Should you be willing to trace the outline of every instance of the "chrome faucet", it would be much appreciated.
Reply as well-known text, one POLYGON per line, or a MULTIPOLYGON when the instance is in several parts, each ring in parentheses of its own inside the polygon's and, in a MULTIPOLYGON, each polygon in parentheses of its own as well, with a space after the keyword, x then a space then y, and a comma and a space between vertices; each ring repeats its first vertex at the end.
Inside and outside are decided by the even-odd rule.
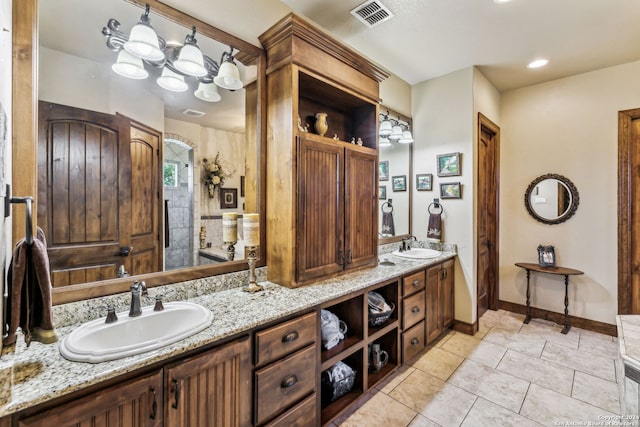
POLYGON ((412 241, 416 241, 417 243, 417 239, 415 236, 411 235, 407 237, 402 239, 402 243, 400 248, 400 252, 402 252, 407 251, 411 249, 410 242, 412 241))
POLYGON ((141 296, 147 295, 147 289, 146 285, 144 281, 140 282, 136 281, 130 286, 131 294, 131 303, 130 308, 129 317, 133 317, 140 316, 142 313, 140 299, 141 296))

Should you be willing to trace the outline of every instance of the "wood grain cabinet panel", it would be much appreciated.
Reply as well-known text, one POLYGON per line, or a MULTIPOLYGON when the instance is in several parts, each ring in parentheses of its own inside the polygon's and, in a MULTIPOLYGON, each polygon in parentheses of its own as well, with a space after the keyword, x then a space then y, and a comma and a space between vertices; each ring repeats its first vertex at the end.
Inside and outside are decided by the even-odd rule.
POLYGON ((300 403, 289 410, 276 419, 266 425, 270 427, 306 427, 315 426, 317 418, 316 413, 317 409, 316 402, 318 396, 314 393, 300 403))
POLYGON ((257 400, 256 423, 262 424, 307 395, 314 391, 316 384, 317 349, 316 345, 312 345, 282 360, 257 371, 255 375, 256 379, 257 400))
POLYGON ((402 334, 403 359, 403 363, 406 363, 422 350, 425 348, 425 321, 422 321, 407 330, 402 334))
POLYGON ((430 343, 439 337, 444 330, 452 325, 454 320, 454 261, 450 260, 428 269, 427 272, 426 299, 427 321, 426 327, 427 343, 430 343))
POLYGON ((419 291, 425 289, 425 271, 419 271, 403 278, 402 283, 402 295, 407 296, 419 291))
MULTIPOLYGON (((18 421, 17 426, 22 427, 43 427, 60 426, 90 427, 97 426, 122 427, 159 427, 163 425, 163 394, 162 371, 154 373, 114 386, 44 412, 18 421)), ((173 426, 177 424, 168 424, 173 426)))
POLYGON ((407 298, 403 299, 403 328, 407 329, 425 318, 425 291, 422 291, 407 298))
POLYGON ((256 345, 256 366, 261 367, 316 341, 317 335, 317 312, 313 312, 295 319, 282 323, 268 329, 255 333, 256 345))
POLYGON ((173 427, 188 427, 249 426, 251 422, 251 341, 246 337, 185 360, 169 365, 165 368, 165 389, 166 393, 165 416, 165 425, 173 427))

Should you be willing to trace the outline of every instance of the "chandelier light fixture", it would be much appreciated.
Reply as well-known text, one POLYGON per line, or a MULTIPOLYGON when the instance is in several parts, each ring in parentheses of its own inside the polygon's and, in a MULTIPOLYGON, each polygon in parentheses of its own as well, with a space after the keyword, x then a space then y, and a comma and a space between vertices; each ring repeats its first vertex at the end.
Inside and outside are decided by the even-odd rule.
POLYGON ((380 142, 379 147, 386 147, 391 145, 391 142, 396 142, 404 144, 415 142, 409 127, 409 123, 400 119, 400 116, 396 119, 390 117, 388 110, 386 114, 380 112, 380 117, 381 119, 379 129, 380 142))
POLYGON ((112 18, 102 30, 108 48, 118 53, 116 61, 112 66, 112 70, 121 76, 133 79, 146 79, 152 71, 156 70, 157 84, 164 89, 175 92, 185 92, 193 84, 195 97, 206 102, 217 102, 221 100, 218 87, 233 91, 244 87, 233 55, 234 47, 227 52, 223 52, 219 62, 202 53, 197 43, 195 25, 186 37, 183 46, 168 45, 165 40, 156 33, 149 17, 150 7, 148 3, 139 21, 128 34, 120 30, 120 22, 112 18))

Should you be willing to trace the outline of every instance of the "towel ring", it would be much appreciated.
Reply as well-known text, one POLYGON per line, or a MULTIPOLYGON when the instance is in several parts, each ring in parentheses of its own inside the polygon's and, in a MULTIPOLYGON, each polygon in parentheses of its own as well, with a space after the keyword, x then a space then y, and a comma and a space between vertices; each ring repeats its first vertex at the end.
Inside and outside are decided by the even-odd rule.
POLYGON ((393 211, 393 207, 391 203, 387 201, 388 202, 383 203, 381 207, 381 211, 384 213, 392 213, 393 211), (385 211, 385 207, 391 208, 387 211, 385 211))
POLYGON ((442 214, 443 212, 443 208, 441 204, 439 204, 431 203, 428 207, 428 213, 431 214, 442 214), (431 209, 433 207, 437 210, 439 207, 440 211, 441 212, 432 212, 431 209))

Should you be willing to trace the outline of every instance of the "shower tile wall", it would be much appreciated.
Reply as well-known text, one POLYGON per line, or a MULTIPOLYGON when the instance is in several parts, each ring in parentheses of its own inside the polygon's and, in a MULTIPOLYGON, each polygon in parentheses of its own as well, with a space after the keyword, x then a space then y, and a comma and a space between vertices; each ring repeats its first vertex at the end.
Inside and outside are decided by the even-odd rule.
POLYGON ((169 227, 169 244, 165 249, 165 266, 167 270, 193 266, 193 242, 191 237, 194 233, 193 226, 193 153, 191 149, 177 144, 165 142, 165 161, 177 162, 179 166, 178 173, 178 187, 164 187, 164 195, 167 202, 167 208, 169 227))

